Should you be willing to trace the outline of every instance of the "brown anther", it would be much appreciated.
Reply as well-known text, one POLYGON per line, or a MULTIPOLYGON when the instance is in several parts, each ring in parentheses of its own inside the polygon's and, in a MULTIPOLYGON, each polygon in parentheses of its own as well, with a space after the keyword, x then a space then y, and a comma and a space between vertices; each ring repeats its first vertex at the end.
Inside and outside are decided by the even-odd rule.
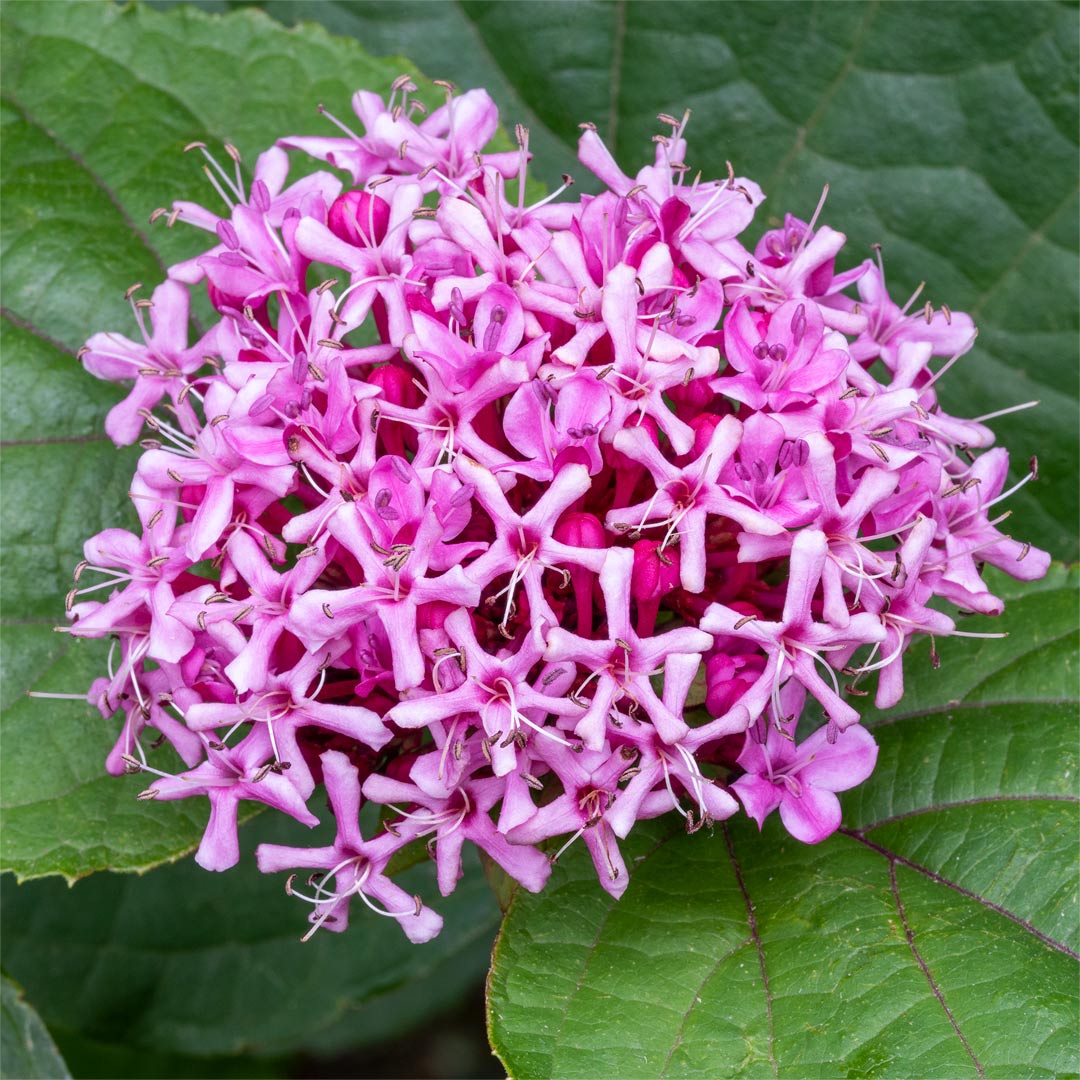
POLYGON ((433 85, 437 86, 452 94, 456 89, 456 85, 447 80, 437 79, 433 81, 433 85))
POLYGON ((615 638, 614 641, 617 646, 625 652, 630 652, 631 648, 630 644, 623 639, 619 638, 615 638))
MULTIPOLYGON (((325 381, 325 374, 319 367, 312 362, 309 361, 307 366, 309 375, 316 381, 319 382, 325 381)), ((344 348, 344 346, 339 346, 340 348, 344 348)))
POLYGON ((325 617, 329 619, 333 619, 334 615, 330 607, 329 603, 322 603, 322 610, 325 617))
POLYGON ((981 483, 981 478, 977 477, 971 477, 962 484, 961 490, 966 493, 967 491, 981 483))
POLYGON ((647 189, 647 185, 643 184, 638 184, 629 189, 624 197, 628 199, 635 197, 647 189))
POLYGON ((645 295, 646 290, 645 286, 640 277, 635 277, 634 281, 638 289, 641 296, 645 295))
POLYGON ((181 210, 176 207, 169 215, 166 222, 167 228, 172 228, 181 215, 181 210))
POLYGON ((259 783, 272 771, 273 763, 266 763, 257 770, 250 782, 253 784, 259 783))
POLYGON ((424 180, 428 174, 437 167, 437 162, 431 162, 417 173, 417 180, 424 180))
POLYGON ((128 773, 137 773, 143 771, 143 766, 141 762, 130 754, 125 753, 121 755, 121 759, 125 766, 128 773))
POLYGON ((148 299, 139 299, 134 302, 134 306, 139 309, 150 309, 154 307, 153 301, 148 299))
POLYGON ((851 387, 840 396, 840 400, 845 400, 858 395, 859 391, 857 387, 851 387))
POLYGON ((488 764, 490 764, 492 760, 491 755, 491 744, 489 739, 486 737, 481 740, 481 749, 484 757, 488 764))
POLYGON ((167 474, 175 483, 180 484, 184 483, 182 476, 173 469, 167 469, 167 474))
POLYGON ((168 209, 164 207, 160 207, 153 210, 149 216, 148 223, 153 225, 159 218, 168 213, 168 209))
POLYGON ((686 370, 682 383, 684 387, 688 386, 693 379, 695 374, 695 369, 691 367, 686 370))
POLYGON ((86 355, 91 352, 90 348, 86 345, 82 345, 77 351, 75 355, 77 360, 81 360, 86 355))
POLYGON ((725 162, 728 174, 727 187, 730 190, 734 189, 735 185, 734 183, 735 177, 734 169, 732 164, 729 160, 725 162))
POLYGON ((145 563, 148 568, 156 568, 168 562, 170 557, 167 555, 163 555, 152 558, 145 563))
POLYGON ((240 164, 242 160, 239 150, 232 143, 224 143, 223 148, 228 156, 236 163, 240 164))
POLYGON ((754 266, 753 262, 748 260, 745 267, 746 271, 748 277, 754 277, 756 272, 754 266))
POLYGON ((75 566, 73 573, 73 581, 77 584, 84 570, 89 566, 89 562, 86 560, 82 560, 75 566))
POLYGON ((206 149, 206 143, 199 141, 194 141, 185 145, 182 152, 186 153, 196 149, 206 149))
POLYGON ((136 799, 140 801, 150 801, 158 797, 158 789, 151 787, 137 794, 136 799))
POLYGON ((412 212, 413 219, 435 219, 437 216, 437 210, 433 207, 420 207, 412 212))
POLYGON ((288 876, 288 877, 285 883, 285 889, 286 895, 291 896, 293 895, 293 884, 299 874, 293 873, 288 876))
POLYGON ((323 295, 328 290, 338 284, 338 279, 333 278, 322 281, 315 291, 316 291, 317 295, 323 295))
POLYGON ((250 614, 254 609, 254 605, 248 605, 243 608, 235 615, 233 617, 231 621, 235 624, 250 614))
POLYGON ((946 320, 947 324, 951 325, 952 313, 950 307, 946 304, 941 304, 941 311, 946 320))
POLYGON ((679 126, 679 121, 670 115, 665 113, 661 113, 657 115, 657 120, 670 125, 676 128, 679 126))
POLYGON ((372 411, 369 423, 372 432, 376 432, 377 430, 379 419, 381 414, 379 408, 374 408, 372 411))
POLYGON ((876 443, 870 442, 870 447, 883 462, 888 463, 890 459, 885 451, 876 443))
POLYGON ((578 124, 579 129, 591 131, 596 131, 597 127, 595 123, 590 122, 586 121, 578 124))
POLYGON ((523 781, 531 788, 538 791, 543 790, 543 782, 530 773, 522 772, 520 775, 523 781))
POLYGON ((1033 455, 1029 461, 1029 469, 1033 480, 1038 480, 1039 476, 1038 467, 1038 462, 1037 457, 1033 455))
POLYGON ((210 425, 214 427, 218 426, 229 419, 229 414, 218 414, 210 420, 210 425))
POLYGON ((423 903, 422 898, 418 895, 414 895, 413 898, 415 906, 415 914, 418 918, 421 914, 423 909, 423 903))
POLYGON ((758 620, 758 615, 751 614, 743 617, 736 621, 733 627, 734 631, 740 629, 749 622, 758 620))
POLYGON ((929 326, 933 319, 933 308, 931 303, 927 301, 924 307, 923 313, 925 321, 929 326))
POLYGON ((882 438, 891 433, 893 430, 892 426, 887 426, 868 432, 868 436, 871 438, 882 438))
POLYGON ((569 173, 564 173, 560 175, 564 186, 573 186, 575 183, 574 178, 569 173))
POLYGON ((404 160, 407 154, 408 142, 407 140, 403 140, 398 147, 397 153, 400 160, 404 160))
POLYGON ((1017 563, 1021 561, 1027 556, 1031 549, 1031 544, 1026 542, 1022 546, 1022 548, 1016 559, 1017 563))
POLYGON ((963 484, 954 484, 942 493, 942 498, 948 498, 960 493, 963 489, 963 484))
POLYGON ((205 611, 199 611, 196 616, 196 619, 199 630, 205 632, 206 630, 206 615, 205 611))
POLYGON ((78 593, 78 590, 73 588, 67 594, 65 598, 65 611, 70 612, 75 602, 76 597, 78 593))
POLYGON ((370 189, 374 189, 392 180, 392 176, 380 176, 369 181, 366 186, 370 189))
POLYGON ((900 553, 896 551, 895 556, 895 564, 890 576, 891 581, 895 582, 903 571, 904 568, 900 553))
POLYGON ((124 294, 124 300, 130 300, 137 291, 143 287, 142 282, 137 282, 129 287, 124 294))
POLYGON ((317 339, 317 345, 336 350, 343 350, 347 347, 342 342, 332 339, 327 338, 317 339))
POLYGON ((404 107, 398 103, 391 111, 391 116, 394 123, 398 122, 404 114, 404 107))
POLYGON ((868 695, 869 691, 859 688, 852 683, 846 686, 845 687, 845 692, 852 695, 861 697, 868 695))
POLYGON ((929 419, 929 413, 917 402, 912 402, 912 406, 923 421, 929 419))
POLYGON ((249 304, 243 305, 243 314, 246 320, 253 323, 256 321, 255 313, 253 307, 249 304))

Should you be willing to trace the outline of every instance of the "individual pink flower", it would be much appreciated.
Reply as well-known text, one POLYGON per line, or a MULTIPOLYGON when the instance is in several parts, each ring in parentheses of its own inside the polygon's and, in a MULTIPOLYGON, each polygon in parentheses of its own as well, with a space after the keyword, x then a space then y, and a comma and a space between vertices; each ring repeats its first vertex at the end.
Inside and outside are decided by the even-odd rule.
MULTIPOLYGON (((747 734, 744 747, 737 760, 746 773, 731 785, 748 812, 761 828, 766 817, 779 806, 782 823, 792 836, 806 843, 820 843, 835 831, 841 823, 841 807, 835 793, 855 787, 872 773, 877 757, 877 745, 868 731, 860 725, 851 726, 839 734, 820 728, 799 744, 795 738, 796 721, 777 718, 773 722, 756 724, 747 734)), ((793 703, 793 695, 787 695, 785 706, 797 714, 802 706, 793 703)))

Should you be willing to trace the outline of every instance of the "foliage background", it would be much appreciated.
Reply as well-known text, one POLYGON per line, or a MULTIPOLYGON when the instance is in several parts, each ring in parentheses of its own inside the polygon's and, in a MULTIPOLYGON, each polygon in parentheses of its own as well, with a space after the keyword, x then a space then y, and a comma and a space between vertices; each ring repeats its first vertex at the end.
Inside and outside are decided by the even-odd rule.
MULTIPOLYGON (((192 139, 234 139, 248 159, 279 133, 319 130, 316 101, 342 114, 355 86, 384 87, 402 69, 489 88, 508 123, 526 122, 543 179, 573 172, 578 121, 594 120, 628 172, 646 161, 657 112, 690 109, 693 164, 720 176, 728 159, 767 190, 760 228, 788 209, 809 217, 824 182, 832 185, 825 220, 849 233, 852 262, 881 242, 894 294, 905 296, 925 277, 930 299, 973 312, 982 330, 977 347, 949 375, 947 405, 972 416, 1038 397, 1042 407, 994 423, 1020 468, 1037 452, 1043 479, 1012 500, 1017 533, 1070 562, 1077 557, 1076 5, 1051 3, 918 3, 372 2, 241 4, 155 5, 161 12, 96 3, 5 3, 3 42, 3 738, 3 867, 23 879, 155 866, 190 850, 203 810, 134 804, 131 787, 100 775, 109 734, 80 706, 25 701, 23 688, 79 690, 102 662, 94 649, 69 648, 52 633, 83 536, 124 519, 129 460, 100 439, 101 420, 115 393, 81 374, 71 354, 93 330, 128 327, 122 290, 192 250, 193 237, 144 229, 146 214, 174 198, 207 194, 179 148, 192 139)), ((850 835, 798 852, 770 825, 761 839, 741 824, 693 846, 662 829, 641 834, 639 881, 615 911, 570 858, 542 901, 515 900, 496 958, 489 1017, 491 1037, 513 1075, 780 1075, 1052 1075, 1075 1070, 1075 582, 1062 571, 1015 602, 1007 647, 942 649, 947 669, 932 680, 914 655, 911 694, 894 717, 876 719, 883 764, 871 785, 844 804, 850 835)), ((499 915, 477 870, 447 906, 447 931, 436 945, 414 950, 373 929, 297 947, 297 914, 272 882, 240 870, 220 880, 183 861, 145 876, 97 874, 70 890, 55 876, 17 886, 4 875, 4 966, 28 991, 76 1076, 327 1075, 335 1058, 344 1075, 474 1075, 498 1066, 468 1042, 467 1012, 435 1028, 429 1018, 477 997, 499 915), (388 1057, 377 1047, 402 1035, 421 1055, 388 1057)), ((15 986, 4 983, 4 1075, 58 1075, 56 1059, 13 1056, 43 1042, 15 986)), ((248 851, 271 822, 246 827, 248 851)))

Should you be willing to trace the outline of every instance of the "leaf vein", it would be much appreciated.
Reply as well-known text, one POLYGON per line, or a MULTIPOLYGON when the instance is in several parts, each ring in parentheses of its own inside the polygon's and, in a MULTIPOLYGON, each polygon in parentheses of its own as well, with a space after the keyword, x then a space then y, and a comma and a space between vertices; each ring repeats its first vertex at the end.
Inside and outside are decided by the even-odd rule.
POLYGON ((149 237, 135 222, 117 195, 101 175, 91 168, 81 154, 62 140, 52 131, 43 124, 13 95, 9 94, 6 99, 22 116, 25 122, 36 128, 55 146, 89 177, 94 184, 106 197, 116 210, 127 227, 134 233, 149 252, 161 270, 163 277, 167 275, 167 268, 159 253, 150 242, 149 237))
POLYGON ((775 1080, 779 1077, 778 1064, 775 1054, 775 1036, 772 995, 769 984, 763 945, 758 932, 754 906, 748 893, 739 863, 736 857, 729 829, 725 824, 722 828, 732 868, 739 888, 745 902, 750 935, 757 951, 765 999, 768 1031, 769 1060, 775 1080))
POLYGON ((777 165, 764 188, 766 190, 774 190, 790 163, 805 149, 807 136, 818 126, 839 89, 854 69, 856 57, 865 35, 876 15, 879 0, 874 0, 867 7, 862 19, 854 35, 846 56, 831 83, 825 90, 805 124, 797 126, 795 138, 792 145, 777 165))
POLYGON ((868 839, 856 831, 842 828, 837 831, 860 843, 886 858, 890 864, 890 872, 894 873, 895 864, 899 863, 939 884, 948 888, 988 909, 1012 921, 1049 947, 1066 955, 1075 960, 1080 960, 1080 955, 1061 942, 1040 931, 1032 924, 1015 913, 1000 905, 919 864, 868 839))
POLYGON ((897 860, 890 860, 889 867, 891 888, 909 948, 927 980, 932 992, 937 999, 974 1066, 980 1078, 985 1079, 985 1073, 982 1067, 945 1000, 942 992, 915 943, 913 930, 908 922, 905 909, 899 891, 895 868, 897 860))

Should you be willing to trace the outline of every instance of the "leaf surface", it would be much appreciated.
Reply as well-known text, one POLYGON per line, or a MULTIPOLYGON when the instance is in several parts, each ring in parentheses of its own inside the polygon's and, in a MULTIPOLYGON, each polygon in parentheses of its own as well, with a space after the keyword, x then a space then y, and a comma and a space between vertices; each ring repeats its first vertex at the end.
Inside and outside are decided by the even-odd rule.
POLYGON ((894 713, 866 715, 881 750, 876 772, 862 789, 846 794, 842 831, 815 848, 791 840, 773 814, 762 833, 742 818, 690 836, 664 819, 637 827, 626 848, 631 884, 618 904, 601 891, 584 847, 565 856, 543 895, 515 895, 497 945, 489 988, 489 1026, 492 1042, 512 1077, 849 1076, 1051 1077, 1075 1072, 1077 1028, 1077 635, 1076 572, 1057 567, 1037 591, 1013 596, 1001 620, 967 620, 964 629, 1008 629, 1007 640, 940 640, 941 670, 932 670, 926 645, 913 647, 905 663, 910 691, 894 713))
POLYGON ((14 1080, 65 1080, 71 1075, 39 1016, 26 1000, 20 987, 5 975, 0 978, 0 1076, 14 1080))
POLYGON ((372 1044, 398 1036, 438 1010, 454 1004, 483 977, 500 913, 475 859, 469 860, 465 879, 448 900, 434 895, 431 867, 418 866, 395 878, 407 891, 420 893, 445 917, 444 933, 423 948, 410 943, 393 920, 376 916, 355 899, 348 934, 318 933, 302 944, 309 906, 284 892, 285 875, 261 875, 251 854, 256 843, 317 844, 333 839, 324 826, 314 834, 289 820, 265 813, 241 830, 242 863, 224 876, 208 873, 188 859, 146 875, 97 874, 69 888, 55 878, 18 885, 4 877, 2 922, 6 968, 24 984, 53 1030, 80 1034, 78 1038, 160 1054, 273 1055, 308 1048, 331 1054, 343 1046, 372 1044))

